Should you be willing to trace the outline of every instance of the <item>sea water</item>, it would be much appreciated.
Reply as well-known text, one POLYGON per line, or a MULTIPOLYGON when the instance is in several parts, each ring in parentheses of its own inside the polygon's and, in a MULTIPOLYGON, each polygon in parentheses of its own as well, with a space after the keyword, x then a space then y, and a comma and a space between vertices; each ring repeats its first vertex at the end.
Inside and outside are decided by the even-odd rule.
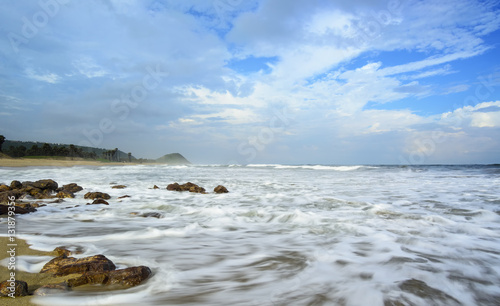
MULTIPOLYGON (((52 179, 61 184, 76 183, 85 188, 73 198, 39 208, 37 212, 18 216, 17 237, 25 239, 37 249, 49 251, 60 245, 78 247, 84 252, 76 257, 104 254, 120 268, 141 265, 149 266, 154 275, 138 287, 118 291, 76 290, 60 295, 33 298, 34 303, 43 305, 355 305, 500 305, 500 166, 389 166, 265 165, 230 166, 202 165, 176 166, 138 165, 119 166, 55 168, 0 168, 0 182, 52 179), (184 183, 189 181, 204 187, 209 194, 169 191, 164 187, 173 182, 184 183), (87 205, 83 195, 94 190, 112 195, 108 205, 87 205), (218 194, 210 192, 218 185, 224 185, 230 193, 218 194), (141 216, 150 212, 159 213, 160 218, 141 216), (115 184, 126 185, 127 189, 111 189, 115 184)), ((50 256, 18 256, 18 269, 37 273, 50 256)), ((4 218, 0 223, 0 234, 7 233, 7 224, 4 218)))

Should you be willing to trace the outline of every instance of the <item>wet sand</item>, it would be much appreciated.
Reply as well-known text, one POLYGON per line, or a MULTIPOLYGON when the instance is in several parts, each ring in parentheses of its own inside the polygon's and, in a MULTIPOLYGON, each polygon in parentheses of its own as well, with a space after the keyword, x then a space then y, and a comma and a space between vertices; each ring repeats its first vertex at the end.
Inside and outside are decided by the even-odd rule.
MULTIPOLYGON (((21 280, 28 283, 28 290, 30 294, 42 285, 58 282, 55 278, 48 274, 31 273, 15 270, 15 276, 16 280, 21 280)), ((35 250, 30 248, 26 241, 20 239, 16 239, 17 246, 15 247, 17 256, 24 255, 47 256, 57 256, 56 252, 46 252, 35 250)), ((0 304, 6 303, 9 305, 36 305, 30 302, 33 296, 27 296, 25 297, 17 297, 13 298, 7 297, 0 297, 0 304)), ((9 258, 8 251, 10 247, 8 237, 0 237, 0 260, 4 260, 5 258, 9 258)), ((0 281, 8 280, 12 271, 8 270, 7 266, 0 265, 0 281)))

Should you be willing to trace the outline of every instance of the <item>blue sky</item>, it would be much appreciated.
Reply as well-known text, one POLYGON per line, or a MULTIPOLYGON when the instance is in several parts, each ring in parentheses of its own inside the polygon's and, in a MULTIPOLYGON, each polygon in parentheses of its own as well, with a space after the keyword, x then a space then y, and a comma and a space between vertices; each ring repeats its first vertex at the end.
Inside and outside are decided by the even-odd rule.
POLYGON ((500 163, 500 1, 423 1, 401 0, 374 1, 292 0, 191 0, 117 1, 36 0, 3 2, 0 18, 0 133, 9 139, 80 144, 106 148, 119 148, 138 157, 156 158, 170 152, 179 152, 196 163, 418 164, 423 163, 500 163))

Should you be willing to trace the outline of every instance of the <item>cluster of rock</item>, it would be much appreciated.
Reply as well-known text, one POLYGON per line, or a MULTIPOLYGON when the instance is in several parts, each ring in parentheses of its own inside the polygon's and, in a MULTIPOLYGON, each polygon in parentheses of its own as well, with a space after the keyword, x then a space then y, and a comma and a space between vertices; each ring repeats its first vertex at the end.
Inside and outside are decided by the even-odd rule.
MULTIPOLYGON (((44 265, 40 272, 49 274, 56 277, 81 274, 79 276, 71 278, 59 283, 50 284, 41 286, 32 293, 35 295, 45 295, 58 293, 68 291, 76 287, 84 285, 113 285, 125 288, 137 286, 150 277, 152 273, 149 267, 143 266, 139 266, 116 270, 115 264, 103 255, 96 255, 78 259, 73 257, 68 257, 72 252, 63 247, 58 247, 54 251, 58 252, 59 256, 54 258, 44 265)), ((15 296, 24 296, 29 294, 28 289, 28 284, 20 280, 16 280, 15 287, 15 296)), ((11 292, 6 288, 10 286, 10 281, 5 281, 0 284, 0 296, 7 296, 11 292)))
POLYGON ((59 187, 58 183, 50 179, 46 179, 40 180, 34 182, 30 181, 21 182, 16 180, 12 181, 10 185, 0 184, 0 215, 8 213, 8 204, 12 202, 12 198, 16 202, 15 207, 15 214, 23 214, 36 211, 37 207, 45 206, 44 204, 34 203, 29 203, 18 201, 27 197, 30 197, 36 199, 54 199, 73 198, 76 196, 73 194, 84 189, 83 188, 74 183, 69 184, 59 187))
MULTIPOLYGON (((167 186, 167 190, 174 191, 187 191, 197 193, 201 193, 205 194, 207 192, 204 188, 197 185, 193 183, 189 182, 186 183, 181 185, 176 182, 167 186)), ((224 186, 220 185, 216 187, 215 186, 214 191, 216 193, 227 193, 229 192, 224 186)))
MULTIPOLYGON (((8 206, 13 198, 15 202, 15 214, 22 214, 35 212, 38 207, 46 206, 46 204, 22 202, 22 199, 28 198, 40 200, 45 199, 56 199, 55 203, 58 202, 65 198, 75 198, 75 193, 83 190, 83 188, 75 183, 66 184, 61 187, 59 187, 58 183, 50 179, 46 179, 33 182, 29 181, 22 182, 14 180, 10 185, 0 184, 0 215, 8 214, 8 206)), ((101 204, 110 205, 106 200, 111 198, 109 194, 101 192, 88 192, 83 197, 94 201, 91 203, 87 203, 87 205, 96 204, 101 204)), ((127 188, 123 184, 111 187, 115 189, 120 189, 127 188)))

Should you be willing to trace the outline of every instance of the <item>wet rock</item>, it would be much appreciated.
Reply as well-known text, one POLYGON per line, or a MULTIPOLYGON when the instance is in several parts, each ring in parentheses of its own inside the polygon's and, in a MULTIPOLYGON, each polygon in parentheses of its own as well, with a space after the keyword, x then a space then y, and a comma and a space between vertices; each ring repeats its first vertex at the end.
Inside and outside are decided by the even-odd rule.
POLYGON ((75 183, 71 183, 69 184, 63 185, 62 189, 59 191, 65 191, 73 193, 79 192, 79 191, 83 190, 83 187, 80 186, 75 183))
POLYGON ((59 191, 56 195, 56 197, 61 199, 64 198, 74 198, 75 196, 73 192, 66 190, 63 190, 59 191))
POLYGON ((0 184, 0 192, 10 191, 11 189, 10 187, 4 184, 0 184))
POLYGON ((128 187, 124 185, 116 185, 111 187, 113 189, 124 189, 128 187))
POLYGON ((118 199, 128 198, 132 197, 128 195, 126 195, 118 197, 118 199))
POLYGON ((57 253, 59 257, 60 256, 69 256, 73 254, 82 254, 83 252, 83 248, 79 246, 70 246, 72 247, 64 246, 58 246, 60 247, 56 247, 53 251, 57 253), (73 249, 75 250, 70 250, 70 248, 73 249))
POLYGON ((58 186, 58 183, 53 180, 49 179, 45 179, 43 180, 39 180, 33 183, 32 186, 43 190, 49 190, 53 191, 57 190, 58 186))
POLYGON ((16 180, 13 180, 10 185, 10 188, 13 189, 21 189, 23 187, 21 182, 16 180))
POLYGON ((38 296, 44 296, 48 295, 59 294, 67 292, 71 290, 67 283, 65 282, 60 282, 62 283, 44 285, 40 287, 33 292, 33 295, 38 296))
POLYGON ((12 191, 8 191, 0 192, 0 203, 4 204, 8 204, 13 201, 10 200, 14 197, 14 201, 20 198, 24 194, 18 190, 10 190, 12 191))
POLYGON ((78 273, 79 274, 87 272, 97 272, 112 271, 116 269, 116 267, 112 261, 108 259, 103 255, 97 255, 78 259, 73 257, 68 257, 63 255, 53 259, 46 264, 44 266, 39 273, 47 273, 52 274, 56 276, 61 276, 78 273))
POLYGON ((218 186, 214 188, 214 192, 217 193, 226 193, 230 192, 226 189, 227 188, 221 185, 218 185, 218 186))
MULTIPOLYGON (((37 211, 36 210, 35 208, 28 208, 30 209, 20 207, 18 206, 12 206, 14 207, 14 211, 16 215, 19 214, 25 214, 33 212, 37 211)), ((0 215, 7 215, 9 211, 9 206, 7 205, 0 204, 0 215)))
POLYGON ((399 284, 400 289, 405 292, 410 293, 422 298, 431 300, 435 302, 438 301, 442 302, 443 305, 461 305, 461 303, 457 300, 451 296, 442 291, 429 286, 425 282, 415 279, 406 280, 399 284))
POLYGON ((35 212, 37 207, 40 207, 40 204, 36 203, 16 203, 16 207, 24 209, 30 212, 35 212))
POLYGON ((161 189, 156 185, 154 185, 153 189, 161 189))
POLYGON ((57 256, 62 256, 66 257, 71 255, 72 254, 70 250, 69 250, 64 246, 59 246, 61 247, 56 247, 53 251, 57 253, 59 255, 57 256))
POLYGON ((167 190, 176 191, 187 191, 197 193, 205 193, 205 189, 204 188, 190 182, 187 182, 187 183, 180 185, 177 183, 170 184, 167 186, 167 190))
POLYGON ((27 283, 21 280, 19 280, 11 281, 7 280, 0 283, 0 296, 5 297, 15 296, 13 297, 27 296, 28 294, 28 287, 27 283))
POLYGON ((22 183, 22 187, 20 188, 33 187, 34 182, 30 181, 23 181, 22 183))
POLYGON ((114 285, 119 285, 129 287, 137 286, 145 280, 149 278, 152 272, 149 267, 143 266, 139 266, 137 267, 132 267, 124 269, 117 270, 105 272, 88 272, 77 278, 71 279, 67 281, 69 287, 74 287, 91 284, 114 285))
POLYGON ((109 205, 109 203, 103 199, 99 198, 95 200, 91 203, 87 203, 87 205, 91 205, 100 204, 109 205))
POLYGON ((90 199, 94 200, 100 198, 100 199, 104 199, 106 200, 111 198, 109 194, 100 192, 89 192, 84 195, 84 199, 90 199))

